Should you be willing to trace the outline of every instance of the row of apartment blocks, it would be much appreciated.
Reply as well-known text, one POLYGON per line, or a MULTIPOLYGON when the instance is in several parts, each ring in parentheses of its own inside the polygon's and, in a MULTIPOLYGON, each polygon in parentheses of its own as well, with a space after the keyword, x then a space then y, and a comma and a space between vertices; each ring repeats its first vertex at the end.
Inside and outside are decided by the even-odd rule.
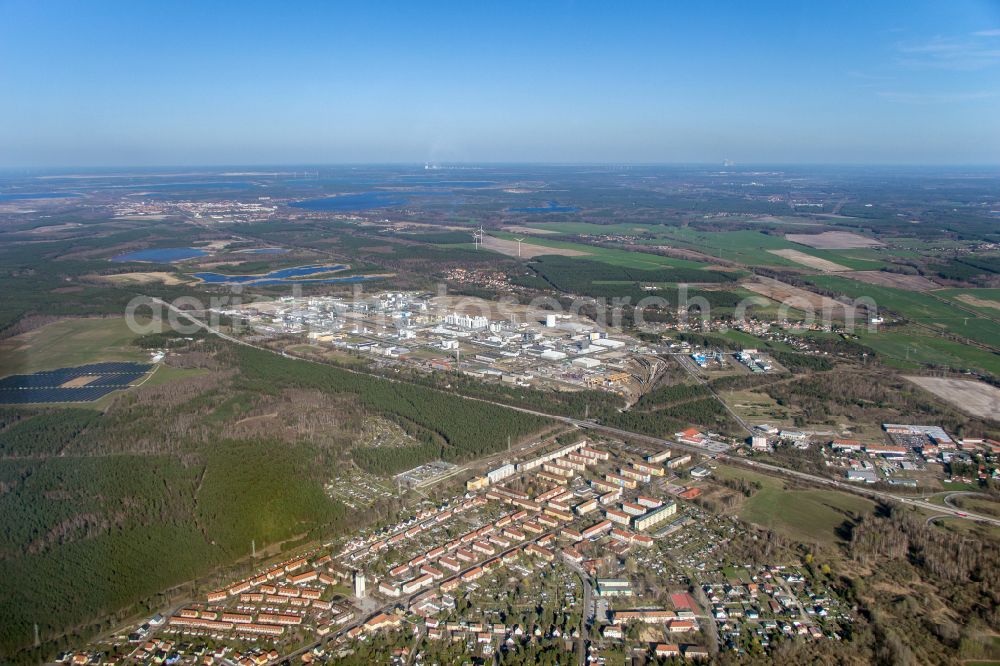
POLYGON ((399 524, 383 533, 369 535, 364 538, 357 538, 350 541, 343 547, 337 557, 355 560, 367 554, 375 553, 384 550, 405 540, 416 536, 433 525, 441 523, 455 515, 486 503, 485 499, 481 497, 475 497, 463 501, 450 508, 428 509, 421 509, 411 520, 399 524), (415 521, 420 521, 415 525, 411 524, 415 521))
MULTIPOLYGON (((298 574, 292 573, 309 565, 308 557, 302 557, 282 563, 261 574, 249 579, 242 580, 227 588, 208 593, 206 598, 209 603, 216 603, 224 600, 231 596, 237 596, 258 587, 267 594, 294 597, 300 596, 304 592, 297 588, 277 587, 268 583, 282 579, 293 585, 301 585, 316 581, 324 585, 333 585, 337 580, 320 568, 331 564, 333 558, 329 555, 324 555, 312 563, 313 569, 298 574)), ((332 570, 335 576, 342 577, 347 573, 332 570)))
POLYGON ((487 501, 486 497, 478 496, 466 500, 449 509, 425 513, 423 519, 417 524, 391 532, 389 537, 384 536, 372 539, 364 544, 353 548, 344 555, 349 559, 356 560, 366 555, 384 551, 405 541, 416 537, 428 529, 472 508, 485 505, 487 501))
MULTIPOLYGON (((533 515, 524 509, 504 514, 490 524, 468 532, 441 546, 436 547, 389 570, 389 576, 393 578, 410 577, 398 582, 383 581, 378 588, 382 593, 392 597, 412 593, 429 586, 444 577, 443 569, 456 573, 466 565, 472 564, 482 557, 493 557, 502 549, 510 548, 512 544, 543 533, 547 529, 554 529, 564 522, 572 522, 572 513, 550 506, 545 506, 542 513, 533 515), (429 563, 436 562, 437 568, 429 563)), ((496 492, 503 489, 495 489, 489 492, 491 497, 512 503, 525 501, 522 494, 509 492, 505 493, 496 492)), ((539 498, 548 497, 550 505, 558 506, 559 496, 550 492, 541 494, 539 498)), ((543 506, 537 502, 532 502, 538 506, 543 506)))
POLYGON ((467 482, 466 486, 469 491, 479 490, 492 486, 517 473, 522 473, 542 468, 539 477, 554 483, 565 484, 565 479, 572 477, 575 472, 581 471, 588 465, 599 460, 609 460, 609 453, 589 447, 586 440, 581 440, 576 443, 559 448, 530 460, 518 463, 508 463, 489 471, 483 476, 477 476, 467 482))
MULTIPOLYGON (((451 592, 464 583, 470 583, 501 566, 511 563, 523 555, 535 556, 548 561, 554 560, 556 554, 544 545, 552 542, 554 538, 551 534, 538 540, 511 549, 500 556, 496 556, 484 561, 480 565, 471 567, 462 573, 443 580, 438 585, 438 592, 443 593, 451 592)), ((437 582, 434 576, 426 574, 400 584, 387 581, 380 582, 379 591, 388 597, 398 597, 404 594, 411 594, 433 586, 437 582)))
MULTIPOLYGON (((489 525, 468 532, 446 544, 434 548, 389 570, 389 577, 396 580, 383 580, 379 586, 380 592, 391 597, 414 593, 431 586, 445 575, 443 569, 457 574, 464 566, 473 564, 482 557, 495 558, 499 550, 510 549, 515 544, 574 520, 574 509, 571 505, 576 495, 563 487, 557 485, 532 499, 528 494, 497 485, 485 492, 485 499, 500 501, 518 509, 501 516, 489 525)), ((587 447, 584 440, 557 450, 531 461, 533 467, 549 465, 574 455, 577 460, 567 460, 570 464, 581 466, 611 457, 607 452, 587 447)), ((550 553, 539 553, 544 544, 531 543, 521 549, 515 547, 505 555, 515 557, 524 548, 530 553, 555 557, 550 553)), ((474 567, 455 579, 462 580, 476 577, 482 567, 474 567)), ((577 541, 584 537, 573 530, 565 528, 566 537, 574 533, 577 541)), ((578 505, 575 509, 580 513, 587 512, 578 505)), ((452 581, 445 588, 458 584, 452 581)), ((509 475, 507 466, 504 475, 509 475)), ((550 533, 545 539, 552 539, 550 533)), ((585 504, 597 501, 589 500, 585 504)))

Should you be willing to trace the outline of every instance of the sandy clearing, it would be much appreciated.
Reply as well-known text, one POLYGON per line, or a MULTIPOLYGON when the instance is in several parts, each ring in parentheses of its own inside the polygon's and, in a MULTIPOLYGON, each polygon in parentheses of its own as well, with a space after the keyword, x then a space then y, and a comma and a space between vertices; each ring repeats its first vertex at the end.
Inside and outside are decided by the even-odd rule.
POLYGON ((854 271, 841 274, 842 276, 870 284, 895 288, 912 291, 924 291, 939 288, 938 284, 922 276, 916 275, 908 275, 879 271, 854 271))
POLYGON ((849 268, 831 261, 813 256, 794 249, 767 250, 773 254, 785 258, 805 266, 825 272, 839 272, 851 270, 849 268))
POLYGON ((96 375, 82 375, 69 380, 60 385, 60 388, 77 388, 84 387, 97 380, 100 377, 96 375))
POLYGON ((976 307, 991 308, 1000 310, 1000 302, 987 299, 982 299, 970 294, 962 294, 956 297, 960 301, 972 306, 976 307))
POLYGON ((149 284, 147 283, 159 282, 169 285, 174 285, 183 284, 185 281, 175 274, 167 272, 134 272, 109 275, 103 275, 87 276, 100 281, 104 281, 116 283, 149 284))
POLYGON ((212 240, 196 247, 198 249, 218 251, 226 248, 234 241, 230 240, 212 240))
POLYGON ((825 311, 829 311, 832 317, 844 319, 847 309, 845 305, 833 299, 769 278, 758 276, 756 282, 748 282, 741 285, 745 288, 796 310, 812 311, 817 317, 821 317, 825 311))
POLYGON ((819 249, 854 249, 874 247, 885 245, 880 241, 851 232, 839 231, 828 231, 817 234, 786 234, 784 239, 819 249))
POLYGON ((542 255, 579 256, 585 256, 591 253, 571 249, 541 246, 524 242, 520 243, 520 254, 518 248, 518 242, 511 240, 501 239, 485 235, 482 245, 486 248, 512 257, 529 258, 542 255))
POLYGON ((993 420, 1000 411, 1000 389, 977 380, 971 380, 935 377, 913 376, 905 376, 906 379, 968 413, 974 416, 993 420))

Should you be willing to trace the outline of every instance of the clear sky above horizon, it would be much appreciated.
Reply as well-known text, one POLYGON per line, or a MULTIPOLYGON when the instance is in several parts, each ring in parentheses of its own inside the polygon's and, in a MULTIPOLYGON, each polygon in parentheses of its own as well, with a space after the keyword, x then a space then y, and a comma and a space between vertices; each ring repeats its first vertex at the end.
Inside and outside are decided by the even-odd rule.
POLYGON ((1000 0, 935 2, 889 0, 877 2, 548 2, 445 3, 441 2, 48 2, 0 0, 0 163, 1 167, 389 162, 671 162, 1000 164, 1000 0))

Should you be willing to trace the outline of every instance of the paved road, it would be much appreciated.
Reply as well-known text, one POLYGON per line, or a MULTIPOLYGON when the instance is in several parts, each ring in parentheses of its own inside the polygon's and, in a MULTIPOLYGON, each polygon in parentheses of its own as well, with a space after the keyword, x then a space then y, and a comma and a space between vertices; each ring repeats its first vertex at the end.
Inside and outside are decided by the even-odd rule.
POLYGON ((589 629, 596 619, 593 610, 593 591, 589 574, 579 565, 566 561, 567 566, 580 578, 583 588, 583 610, 579 635, 577 643, 578 666, 586 666, 587 648, 589 641, 589 629))
MULTIPOLYGON (((812 484, 828 487, 882 501, 895 502, 960 518, 1000 526, 1000 518, 996 518, 959 510, 952 507, 936 505, 921 499, 898 495, 836 480, 729 455, 700 446, 687 444, 604 425, 591 420, 583 420, 510 405, 504 403, 453 393, 449 394, 460 398, 484 403, 573 425, 585 429, 643 441, 664 448, 686 451, 771 474, 795 478, 812 484)), ((197 318, 160 299, 150 297, 150 301, 167 308, 178 316, 183 317, 204 330, 234 343, 283 356, 300 361, 320 365, 329 365, 320 362, 291 356, 285 353, 244 341, 212 328, 197 318)), ((386 377, 373 373, 336 366, 340 371, 382 379, 389 382, 406 383, 402 380, 386 377)))

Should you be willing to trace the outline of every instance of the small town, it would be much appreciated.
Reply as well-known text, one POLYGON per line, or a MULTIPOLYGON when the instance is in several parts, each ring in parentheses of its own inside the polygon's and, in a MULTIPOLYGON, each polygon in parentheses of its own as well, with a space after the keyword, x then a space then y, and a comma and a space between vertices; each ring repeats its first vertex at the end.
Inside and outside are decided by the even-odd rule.
MULTIPOLYGON (((711 450, 699 465, 695 455, 612 441, 579 440, 569 444, 540 443, 541 454, 513 460, 465 480, 465 492, 420 508, 398 522, 267 565, 169 613, 158 614, 88 651, 64 654, 65 664, 269 664, 293 657, 305 663, 343 656, 383 640, 400 647, 398 663, 431 663, 454 646, 484 662, 534 646, 577 655, 584 664, 618 663, 627 657, 704 659, 722 649, 745 651, 781 636, 802 636, 814 640, 836 639, 850 616, 848 610, 803 576, 799 563, 779 561, 760 567, 733 560, 726 552, 740 529, 738 521, 706 512, 696 501, 712 473, 711 450)), ((690 444, 699 432, 677 433, 690 444)))

